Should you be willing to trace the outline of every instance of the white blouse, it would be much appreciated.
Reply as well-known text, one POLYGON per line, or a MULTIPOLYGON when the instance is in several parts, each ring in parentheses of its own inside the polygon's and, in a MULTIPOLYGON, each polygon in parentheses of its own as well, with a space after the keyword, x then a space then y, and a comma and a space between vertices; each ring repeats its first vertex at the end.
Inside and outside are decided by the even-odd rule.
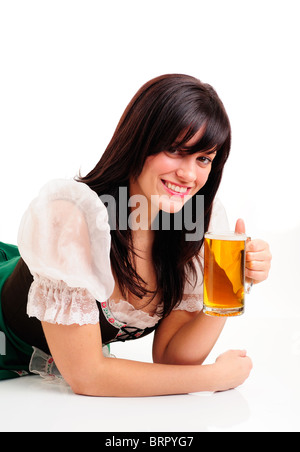
MULTIPOLYGON (((21 221, 18 236, 18 245, 20 253, 34 278, 28 297, 27 314, 42 321, 66 325, 75 324, 97 324, 99 320, 99 313, 96 301, 108 301, 110 310, 116 320, 141 329, 154 326, 160 319, 158 314, 151 316, 142 310, 138 310, 125 300, 110 300, 115 283, 111 269, 110 258, 111 240, 107 209, 95 192, 85 184, 70 180, 52 180, 44 186, 36 199, 31 202, 21 221)), ((192 283, 186 282, 183 299, 176 310, 199 311, 203 308, 202 272, 197 263, 198 283, 195 289, 192 283)), ((214 203, 212 217, 209 229, 213 231, 219 230, 228 231, 229 229, 226 212, 217 198, 214 203)))

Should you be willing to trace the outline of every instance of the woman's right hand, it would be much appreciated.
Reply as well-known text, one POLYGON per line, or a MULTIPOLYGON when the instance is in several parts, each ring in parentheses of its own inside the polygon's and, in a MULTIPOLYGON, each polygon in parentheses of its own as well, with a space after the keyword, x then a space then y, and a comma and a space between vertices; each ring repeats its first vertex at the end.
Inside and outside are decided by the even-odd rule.
POLYGON ((243 383, 249 377, 251 370, 253 366, 251 359, 247 356, 247 352, 244 350, 231 350, 224 353, 217 358, 215 365, 217 368, 217 391, 223 391, 235 388, 243 383))

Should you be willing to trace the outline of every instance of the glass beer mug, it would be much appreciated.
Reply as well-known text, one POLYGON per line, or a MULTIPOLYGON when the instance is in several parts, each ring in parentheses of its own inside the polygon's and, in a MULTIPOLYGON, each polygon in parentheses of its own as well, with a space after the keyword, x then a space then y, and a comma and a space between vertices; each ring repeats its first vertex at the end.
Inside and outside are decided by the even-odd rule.
POLYGON ((204 314, 212 316, 236 316, 244 314, 245 302, 245 294, 250 292, 251 284, 245 283, 245 266, 246 244, 250 239, 244 234, 231 232, 222 234, 209 232, 204 235, 204 314))

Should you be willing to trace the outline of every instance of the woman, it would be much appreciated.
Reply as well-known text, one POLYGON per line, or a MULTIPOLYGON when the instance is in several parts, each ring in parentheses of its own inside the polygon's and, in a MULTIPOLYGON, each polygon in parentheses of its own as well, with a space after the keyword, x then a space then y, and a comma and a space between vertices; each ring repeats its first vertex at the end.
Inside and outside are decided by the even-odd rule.
MULTIPOLYGON (((45 375, 59 372, 76 394, 99 396, 146 396, 222 390, 237 387, 248 377, 252 364, 245 351, 230 351, 219 357, 214 365, 202 365, 223 329, 226 319, 206 317, 202 311, 202 277, 201 254, 203 235, 198 233, 202 221, 204 230, 228 227, 224 209, 215 198, 230 149, 230 124, 224 108, 213 88, 190 76, 174 74, 162 76, 150 81, 139 90, 126 109, 106 150, 99 162, 89 174, 74 181, 52 181, 45 186, 26 212, 21 223, 17 248, 2 244, 3 263, 0 271, 2 284, 0 330, 6 334, 9 359, 0 361, 2 379, 33 371, 45 375), (110 358, 102 347, 114 341, 136 339, 154 331, 153 364, 110 358), (205 197, 205 211, 199 210, 199 194, 205 197)), ((268 245, 259 239, 248 243, 246 276, 257 283, 267 278, 271 258, 268 245)), ((238 232, 243 232, 244 224, 240 219, 235 227, 238 232)))

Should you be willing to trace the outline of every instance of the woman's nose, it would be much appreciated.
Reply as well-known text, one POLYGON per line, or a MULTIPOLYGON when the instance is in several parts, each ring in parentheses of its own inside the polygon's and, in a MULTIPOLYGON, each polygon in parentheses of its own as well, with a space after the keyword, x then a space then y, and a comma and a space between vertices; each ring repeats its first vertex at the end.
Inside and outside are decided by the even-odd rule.
POLYGON ((191 159, 182 159, 182 161, 176 172, 178 178, 187 182, 194 182, 196 179, 196 169, 194 161, 191 159))

